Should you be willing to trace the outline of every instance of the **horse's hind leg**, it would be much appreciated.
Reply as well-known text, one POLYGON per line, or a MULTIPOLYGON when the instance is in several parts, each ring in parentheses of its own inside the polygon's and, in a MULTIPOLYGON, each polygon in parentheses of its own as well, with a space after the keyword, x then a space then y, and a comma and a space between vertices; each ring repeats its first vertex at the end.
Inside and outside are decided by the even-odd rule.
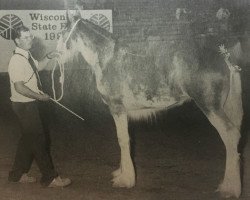
POLYGON ((121 151, 121 155, 120 168, 112 173, 114 177, 112 181, 113 181, 113 186, 116 187, 125 187, 130 188, 134 186, 135 184, 135 172, 130 153, 130 142, 128 130, 128 125, 127 116, 126 114, 122 114, 118 115, 114 114, 113 117, 116 125, 117 133, 118 140, 121 151))
POLYGON ((212 111, 206 114, 206 115, 213 126, 216 128, 220 135, 224 143, 226 150, 226 162, 224 178, 218 189, 222 196, 226 198, 231 197, 239 197, 241 193, 240 167, 239 160, 239 154, 237 150, 238 145, 240 137, 240 133, 239 129, 235 126, 227 116, 224 111, 222 109, 218 111, 212 111))

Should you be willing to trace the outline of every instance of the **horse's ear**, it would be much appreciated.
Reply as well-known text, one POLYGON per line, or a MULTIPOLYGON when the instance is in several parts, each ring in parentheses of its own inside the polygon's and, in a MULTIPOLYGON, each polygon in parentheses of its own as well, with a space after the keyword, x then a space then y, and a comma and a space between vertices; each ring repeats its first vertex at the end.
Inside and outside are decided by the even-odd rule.
POLYGON ((78 8, 75 13, 75 17, 79 18, 83 18, 81 16, 81 10, 78 8))
POLYGON ((69 9, 67 9, 66 14, 67 23, 72 23, 74 19, 72 14, 69 9))

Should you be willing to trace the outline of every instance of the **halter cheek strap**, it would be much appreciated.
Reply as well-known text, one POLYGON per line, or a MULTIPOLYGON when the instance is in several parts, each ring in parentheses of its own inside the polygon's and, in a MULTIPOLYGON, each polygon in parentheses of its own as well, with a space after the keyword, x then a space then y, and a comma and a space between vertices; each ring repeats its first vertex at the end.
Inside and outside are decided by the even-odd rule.
POLYGON ((65 46, 68 41, 76 26, 81 19, 78 19, 75 23, 71 29, 67 38, 64 42, 65 46))

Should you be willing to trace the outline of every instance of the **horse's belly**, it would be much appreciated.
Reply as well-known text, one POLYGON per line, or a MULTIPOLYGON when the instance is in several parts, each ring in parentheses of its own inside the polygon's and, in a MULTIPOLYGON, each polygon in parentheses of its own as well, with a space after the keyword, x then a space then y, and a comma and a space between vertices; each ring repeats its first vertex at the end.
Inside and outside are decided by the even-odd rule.
POLYGON ((165 108, 174 104, 178 102, 174 97, 165 92, 163 93, 151 95, 148 95, 146 91, 137 92, 135 92, 127 88, 129 87, 124 87, 123 94, 123 98, 122 100, 123 104, 127 109, 128 110, 132 110, 152 108, 165 108))
POLYGON ((185 102, 190 100, 190 98, 186 96, 184 98, 184 96, 179 100, 181 101, 177 101, 171 100, 173 101, 159 102, 150 103, 146 102, 135 102, 128 105, 127 106, 127 113, 129 117, 130 118, 136 120, 152 118, 154 118, 156 117, 156 113, 162 110, 165 110, 171 108, 169 107, 174 107, 182 104, 185 102), (148 107, 145 107, 145 103, 148 103, 148 107))
POLYGON ((132 96, 125 96, 123 99, 123 104, 126 108, 133 109, 153 108, 162 108, 170 106, 178 102, 173 98, 171 97, 163 99, 159 99, 156 97, 155 97, 148 99, 142 96, 130 97, 132 96))

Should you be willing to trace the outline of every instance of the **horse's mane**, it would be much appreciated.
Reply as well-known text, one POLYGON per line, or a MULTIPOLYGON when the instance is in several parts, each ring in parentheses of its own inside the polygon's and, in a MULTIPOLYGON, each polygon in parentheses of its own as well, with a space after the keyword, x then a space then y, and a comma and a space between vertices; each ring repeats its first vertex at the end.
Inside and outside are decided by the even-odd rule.
POLYGON ((114 40, 115 39, 113 34, 108 31, 107 30, 92 22, 90 20, 81 18, 81 22, 86 25, 89 26, 96 31, 107 38, 114 40))

